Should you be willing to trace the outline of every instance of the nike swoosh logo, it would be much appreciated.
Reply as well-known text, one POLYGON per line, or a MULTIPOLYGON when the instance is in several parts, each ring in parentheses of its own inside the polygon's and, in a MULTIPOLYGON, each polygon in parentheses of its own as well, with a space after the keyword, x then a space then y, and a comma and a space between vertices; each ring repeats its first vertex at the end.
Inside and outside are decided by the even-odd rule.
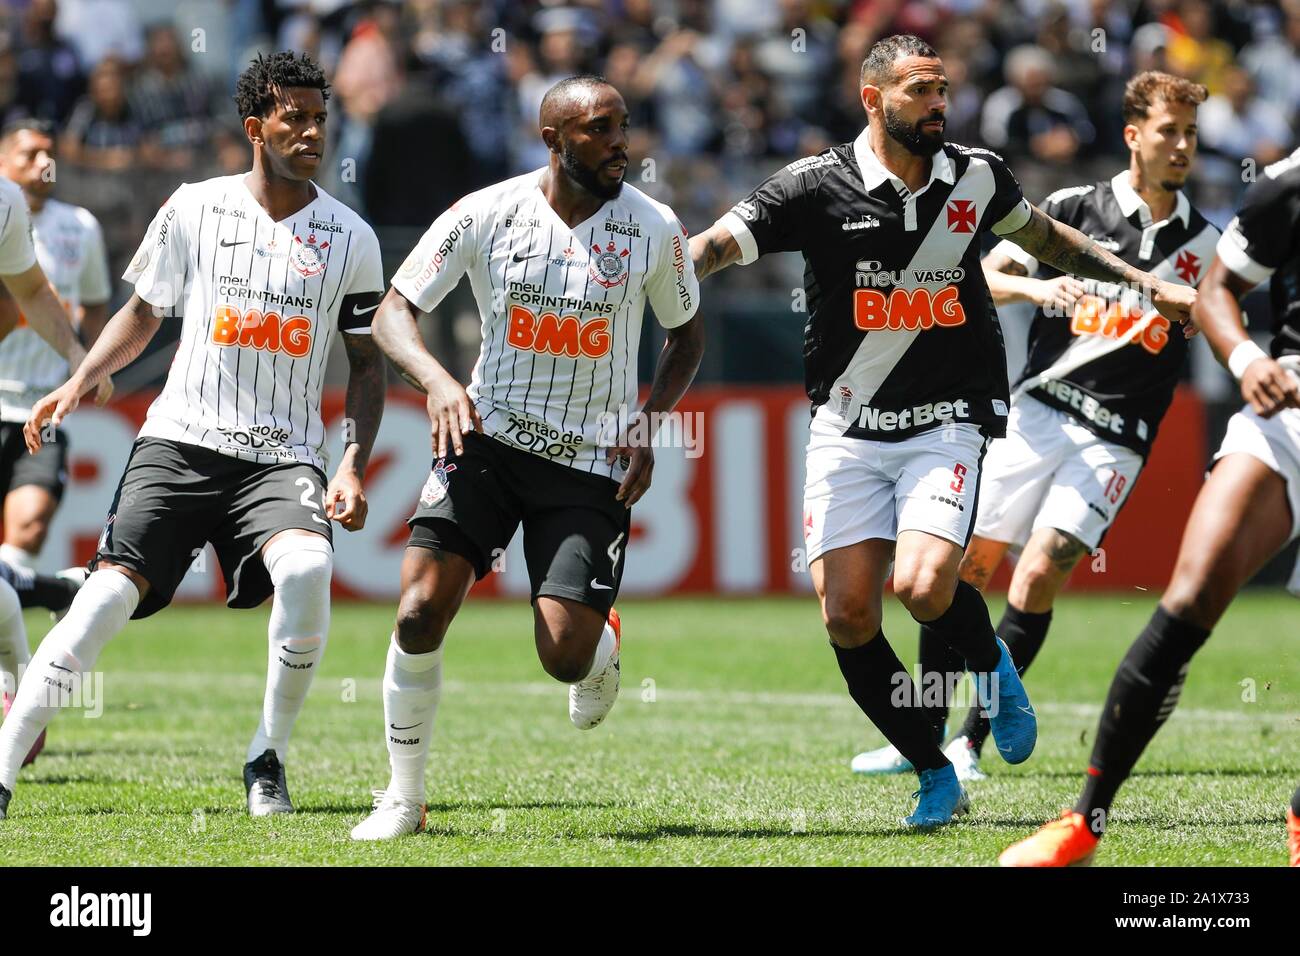
POLYGON ((532 254, 526 256, 522 256, 516 252, 513 256, 513 261, 516 263, 522 262, 529 259, 545 254, 541 252, 532 254))
POLYGON ((1030 716, 1037 716, 1032 706, 1024 707, 1026 706, 1018 706, 1018 709, 1030 716))
POLYGON ((226 248, 246 244, 251 240, 233 241, 223 240, 219 243, 221 247, 226 248))
POLYGON ((600 584, 594 577, 590 583, 590 586, 595 589, 606 590, 613 590, 612 586, 600 584))
POLYGON ((362 309, 355 305, 353 311, 353 316, 358 316, 366 314, 375 310, 378 308, 378 304, 362 309))
POLYGON ((397 731, 403 731, 411 729, 420 726, 423 722, 419 722, 416 724, 410 725, 406 727, 399 727, 395 725, 390 724, 390 729, 397 731))
POLYGON ((282 646, 282 650, 288 653, 295 654, 308 654, 313 653, 313 650, 296 650, 292 649, 287 646, 282 646))
POLYGON ((76 673, 68 668, 57 664, 51 663, 50 667, 51 666, 61 671, 71 674, 76 673))

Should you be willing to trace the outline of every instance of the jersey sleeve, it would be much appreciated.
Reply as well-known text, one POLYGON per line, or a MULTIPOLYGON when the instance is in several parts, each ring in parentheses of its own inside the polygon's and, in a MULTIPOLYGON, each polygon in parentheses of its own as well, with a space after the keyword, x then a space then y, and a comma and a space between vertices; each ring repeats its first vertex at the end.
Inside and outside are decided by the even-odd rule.
POLYGON ((439 216, 424 234, 392 280, 392 287, 422 311, 431 311, 455 287, 466 272, 478 259, 478 240, 486 207, 471 196, 460 200, 439 216))
POLYGON ((12 197, 7 190, 4 198, 7 202, 0 225, 0 275, 17 275, 30 269, 37 261, 32 235, 30 218, 25 200, 15 186, 12 197))
POLYGON ((1029 221, 1031 214, 1030 204, 1024 197, 1017 179, 1001 157, 994 153, 986 152, 985 157, 994 175, 994 191, 987 220, 990 224, 990 231, 999 236, 1004 236, 1019 230, 1029 221))
POLYGON ((98 221, 91 216, 87 223, 86 245, 81 272, 79 278, 79 297, 82 305, 97 305, 105 303, 111 298, 112 287, 103 233, 98 221))
POLYGON ((646 286, 648 299, 661 326, 668 329, 675 328, 689 321, 698 309, 699 297, 699 286, 687 245, 687 232, 673 214, 667 213, 658 261, 654 274, 648 278, 646 286))
POLYGON ((734 236, 742 254, 740 264, 748 265, 767 253, 799 250, 803 245, 803 226, 806 219, 801 208, 808 191, 810 175, 793 171, 791 166, 787 166, 767 179, 745 199, 737 203, 719 220, 734 236))
POLYGON ((1239 212, 1230 222, 1217 243, 1216 252, 1227 268, 1245 280, 1257 284, 1267 279, 1281 266, 1295 255, 1297 230, 1300 225, 1300 170, 1291 169, 1275 177, 1269 175, 1266 168, 1265 175, 1248 189, 1239 212))
POLYGON ((189 260, 184 215, 186 190, 183 184, 162 207, 155 216, 122 278, 133 285, 135 293, 144 301, 159 308, 168 309, 178 304, 185 288, 189 260))
MULTIPOLYGON (((1059 190, 1048 195, 1039 207, 1045 214, 1062 223, 1078 228, 1084 197, 1092 192, 1092 187, 1072 187, 1059 190)), ((1039 260, 1013 241, 1004 238, 993 248, 992 253, 1005 255, 1025 268, 1028 276, 1034 276, 1039 269, 1039 260)))
POLYGON ((367 228, 357 236, 361 241, 358 260, 347 289, 342 298, 337 321, 339 330, 351 334, 369 334, 374 314, 384 296, 384 280, 379 242, 372 230, 367 228))

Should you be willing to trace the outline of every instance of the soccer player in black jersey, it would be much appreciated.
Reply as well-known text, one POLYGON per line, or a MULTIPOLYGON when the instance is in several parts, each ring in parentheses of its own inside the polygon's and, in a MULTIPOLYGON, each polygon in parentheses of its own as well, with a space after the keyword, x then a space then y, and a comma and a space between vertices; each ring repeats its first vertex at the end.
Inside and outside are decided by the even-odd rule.
MULTIPOLYGON (((1039 263, 1020 247, 1004 239, 983 262, 995 303, 1029 300, 1038 305, 1031 328, 1028 362, 1013 390, 1006 436, 989 445, 974 532, 959 569, 960 578, 983 591, 1008 550, 1021 550, 1008 593, 1008 605, 997 628, 1022 676, 1045 641, 1055 597, 1081 558, 1096 549, 1136 484, 1187 360, 1188 340, 1148 304, 1122 286, 1073 277, 1039 263)), ((1197 106, 1207 97, 1204 86, 1153 70, 1131 78, 1123 96, 1124 137, 1130 151, 1128 168, 1099 182, 1056 190, 1042 203, 1046 213, 1106 244, 1128 263, 1174 282, 1196 285, 1212 260, 1219 233, 1190 203, 1181 190, 1196 157, 1197 106)), ((950 692, 964 664, 933 629, 922 625, 920 661, 925 700, 936 735, 942 735, 950 692)), ((984 778, 977 762, 990 727, 976 703, 945 751, 963 782, 984 778)), ((895 748, 887 747, 857 755, 852 768, 861 773, 890 773, 910 769, 895 748)))
MULTIPOLYGON (((1203 645, 1241 587, 1274 555, 1300 534, 1300 294, 1297 290, 1300 277, 1300 155, 1299 151, 1265 169, 1262 178, 1248 189, 1242 207, 1217 244, 1217 254, 1206 274, 1192 319, 1239 382, 1245 407, 1234 415, 1186 525, 1173 577, 1150 621, 1121 662, 1105 702, 1081 796, 1074 808, 1000 855, 1005 866, 1063 866, 1089 862, 1106 828, 1111 802, 1145 748, 1176 706, 1193 655, 1203 645), (1269 278, 1273 317, 1271 351, 1267 354, 1246 334, 1239 299, 1258 284, 1269 278)), ((1295 791, 1287 815, 1291 866, 1300 866, 1300 789, 1295 791)))
POLYGON ((915 700, 915 689, 880 629, 883 584, 893 560, 895 592, 916 620, 927 623, 962 656, 975 678, 998 748, 1011 763, 1028 759, 1036 740, 1036 717, 978 590, 958 578, 958 568, 971 528, 985 443, 1004 434, 1009 395, 1000 331, 979 260, 979 235, 987 230, 1010 238, 1032 255, 1075 275, 1148 287, 1155 307, 1170 320, 1184 321, 1196 294, 1128 265, 1087 237, 1026 203, 1013 175, 996 153, 944 143, 947 79, 935 50, 914 36, 892 36, 875 43, 861 67, 861 94, 869 125, 856 141, 795 162, 773 176, 690 244, 700 277, 736 262, 748 263, 769 252, 802 251, 810 315, 805 330, 805 384, 814 409, 807 459, 804 526, 812 577, 835 653, 853 700, 920 774, 919 804, 904 824, 922 829, 944 824, 967 808, 967 797, 915 700))

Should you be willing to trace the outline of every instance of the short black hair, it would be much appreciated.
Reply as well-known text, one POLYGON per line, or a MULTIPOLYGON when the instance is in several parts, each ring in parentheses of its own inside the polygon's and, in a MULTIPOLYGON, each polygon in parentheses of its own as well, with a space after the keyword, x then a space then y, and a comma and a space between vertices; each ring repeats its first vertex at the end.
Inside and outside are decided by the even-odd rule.
POLYGON ((324 100, 329 101, 330 86, 321 67, 306 52, 296 55, 290 51, 280 51, 267 56, 259 54, 239 76, 234 98, 241 120, 254 116, 265 118, 275 106, 277 91, 289 88, 313 88, 321 90, 324 100))
POLYGON ((56 134, 56 126, 52 121, 40 118, 27 116, 8 120, 0 130, 0 145, 7 146, 10 141, 17 133, 29 130, 41 135, 54 138, 56 134))
POLYGON ((913 56, 932 58, 939 58, 935 49, 919 37, 909 34, 899 34, 886 37, 878 41, 872 46, 862 64, 860 72, 860 85, 884 86, 893 79, 894 73, 893 67, 896 60, 902 57, 913 56))
POLYGON ((542 125, 547 125, 546 118, 552 110, 576 95, 581 90, 593 89, 600 86, 613 86, 604 76, 593 73, 581 73, 561 79, 546 92, 539 107, 539 120, 542 125))

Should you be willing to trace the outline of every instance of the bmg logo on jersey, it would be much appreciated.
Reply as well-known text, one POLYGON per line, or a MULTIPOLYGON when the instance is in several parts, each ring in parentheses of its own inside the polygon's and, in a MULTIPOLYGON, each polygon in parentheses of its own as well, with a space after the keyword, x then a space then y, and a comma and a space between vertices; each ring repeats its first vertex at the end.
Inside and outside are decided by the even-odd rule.
POLYGON ((956 286, 950 285, 933 292, 925 288, 910 290, 895 287, 888 295, 876 289, 856 289, 853 298, 855 326, 865 331, 893 330, 926 331, 934 327, 956 327, 966 323, 966 315, 956 286))
POLYGON ((612 339, 609 318, 591 318, 584 324, 577 316, 571 315, 561 317, 553 312, 544 312, 539 315, 522 306, 512 305, 509 311, 507 339, 508 344, 518 349, 556 356, 599 358, 610 353, 612 339))
POLYGON ((293 358, 303 358, 312 349, 311 319, 303 314, 284 317, 273 311, 264 312, 255 308, 244 310, 232 305, 224 304, 216 307, 211 324, 211 341, 218 346, 234 346, 272 352, 282 352, 293 358))
POLYGON ((1075 336, 1094 335, 1139 344, 1152 355, 1158 355, 1169 342, 1170 321, 1157 313, 1152 315, 1146 325, 1134 335, 1134 327, 1143 320, 1144 312, 1141 306, 1131 306, 1118 301, 1108 302, 1096 296, 1086 294, 1076 303, 1071 321, 1071 331, 1075 336))

